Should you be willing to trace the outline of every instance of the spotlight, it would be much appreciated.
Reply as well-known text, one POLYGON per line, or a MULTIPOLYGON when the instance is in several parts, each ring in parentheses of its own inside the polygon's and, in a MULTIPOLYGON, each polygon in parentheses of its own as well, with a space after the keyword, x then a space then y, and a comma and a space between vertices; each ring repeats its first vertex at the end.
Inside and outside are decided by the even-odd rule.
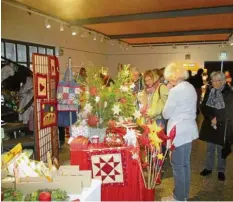
POLYGON ((101 36, 100 41, 102 44, 104 41, 104 36, 101 36))
POLYGON ((219 48, 224 48, 224 44, 223 43, 219 45, 219 48))
POLYGON ((47 29, 51 28, 51 26, 49 22, 48 18, 45 19, 45 24, 46 28, 49 28, 47 29))
POLYGON ((94 35, 93 40, 96 41, 97 40, 97 36, 95 32, 94 35))
POLYGON ((77 27, 72 27, 72 34, 73 36, 77 35, 78 29, 77 27))
POLYGON ((60 31, 64 31, 64 24, 62 22, 60 26, 60 31))
POLYGON ((184 46, 184 49, 188 49, 189 47, 188 43, 187 45, 184 46))
POLYGON ((109 40, 109 42, 111 45, 115 45, 114 44, 113 40, 109 40))
POLYGON ((233 46, 233 42, 231 42, 230 45, 233 46))

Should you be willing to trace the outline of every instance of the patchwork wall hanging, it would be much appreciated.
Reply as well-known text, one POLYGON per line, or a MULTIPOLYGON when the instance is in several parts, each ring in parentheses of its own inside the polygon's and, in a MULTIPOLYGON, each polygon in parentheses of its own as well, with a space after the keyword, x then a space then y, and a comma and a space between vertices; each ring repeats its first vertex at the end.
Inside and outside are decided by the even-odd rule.
POLYGON ((41 115, 41 119, 40 124, 41 122, 41 128, 45 128, 51 126, 56 126, 57 124, 57 105, 56 101, 41 101, 41 112, 40 110, 41 115))
POLYGON ((58 73, 59 66, 58 62, 56 58, 57 57, 51 56, 49 56, 49 74, 50 78, 52 78, 57 79, 59 72, 58 73))
POLYGON ((125 161, 124 157, 121 152, 119 152, 113 153, 109 151, 110 152, 105 152, 105 154, 96 155, 92 153, 90 157, 93 176, 94 179, 98 179, 102 181, 103 186, 106 185, 106 186, 111 185, 124 185, 126 178, 125 168, 124 161, 125 161))
POLYGON ((48 95, 47 94, 47 75, 39 74, 37 72, 36 77, 36 90, 37 98, 42 99, 47 99, 48 95))

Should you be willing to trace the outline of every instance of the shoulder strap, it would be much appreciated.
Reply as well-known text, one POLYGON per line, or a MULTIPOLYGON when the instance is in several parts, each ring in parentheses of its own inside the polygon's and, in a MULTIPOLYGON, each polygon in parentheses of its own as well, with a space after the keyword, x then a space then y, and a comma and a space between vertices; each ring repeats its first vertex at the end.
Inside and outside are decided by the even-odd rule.
POLYGON ((165 86, 162 82, 159 86, 158 91, 159 99, 161 99, 161 93, 160 89, 163 84, 165 86))

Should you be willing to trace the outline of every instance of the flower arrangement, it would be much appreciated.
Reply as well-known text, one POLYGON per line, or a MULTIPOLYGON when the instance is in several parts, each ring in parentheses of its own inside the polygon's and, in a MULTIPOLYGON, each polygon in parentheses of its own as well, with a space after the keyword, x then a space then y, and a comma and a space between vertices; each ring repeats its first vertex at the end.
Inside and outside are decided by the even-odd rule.
POLYGON ((93 67, 87 69, 87 84, 85 94, 85 98, 81 97, 84 103, 82 109, 83 115, 87 121, 88 126, 92 127, 101 128, 106 127, 110 120, 114 120, 118 121, 130 117, 132 117, 135 111, 134 96, 132 92, 132 88, 130 78, 130 72, 129 65, 125 65, 121 71, 118 74, 114 83, 110 83, 110 87, 105 87, 100 77, 100 73, 98 68, 93 67))

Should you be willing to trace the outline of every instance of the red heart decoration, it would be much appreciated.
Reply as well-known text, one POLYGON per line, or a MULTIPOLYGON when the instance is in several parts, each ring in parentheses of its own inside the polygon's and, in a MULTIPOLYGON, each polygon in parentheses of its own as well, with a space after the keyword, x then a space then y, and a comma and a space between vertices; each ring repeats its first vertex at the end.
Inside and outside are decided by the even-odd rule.
POLYGON ((39 85, 40 91, 43 91, 45 87, 43 87, 45 86, 41 84, 39 85))

